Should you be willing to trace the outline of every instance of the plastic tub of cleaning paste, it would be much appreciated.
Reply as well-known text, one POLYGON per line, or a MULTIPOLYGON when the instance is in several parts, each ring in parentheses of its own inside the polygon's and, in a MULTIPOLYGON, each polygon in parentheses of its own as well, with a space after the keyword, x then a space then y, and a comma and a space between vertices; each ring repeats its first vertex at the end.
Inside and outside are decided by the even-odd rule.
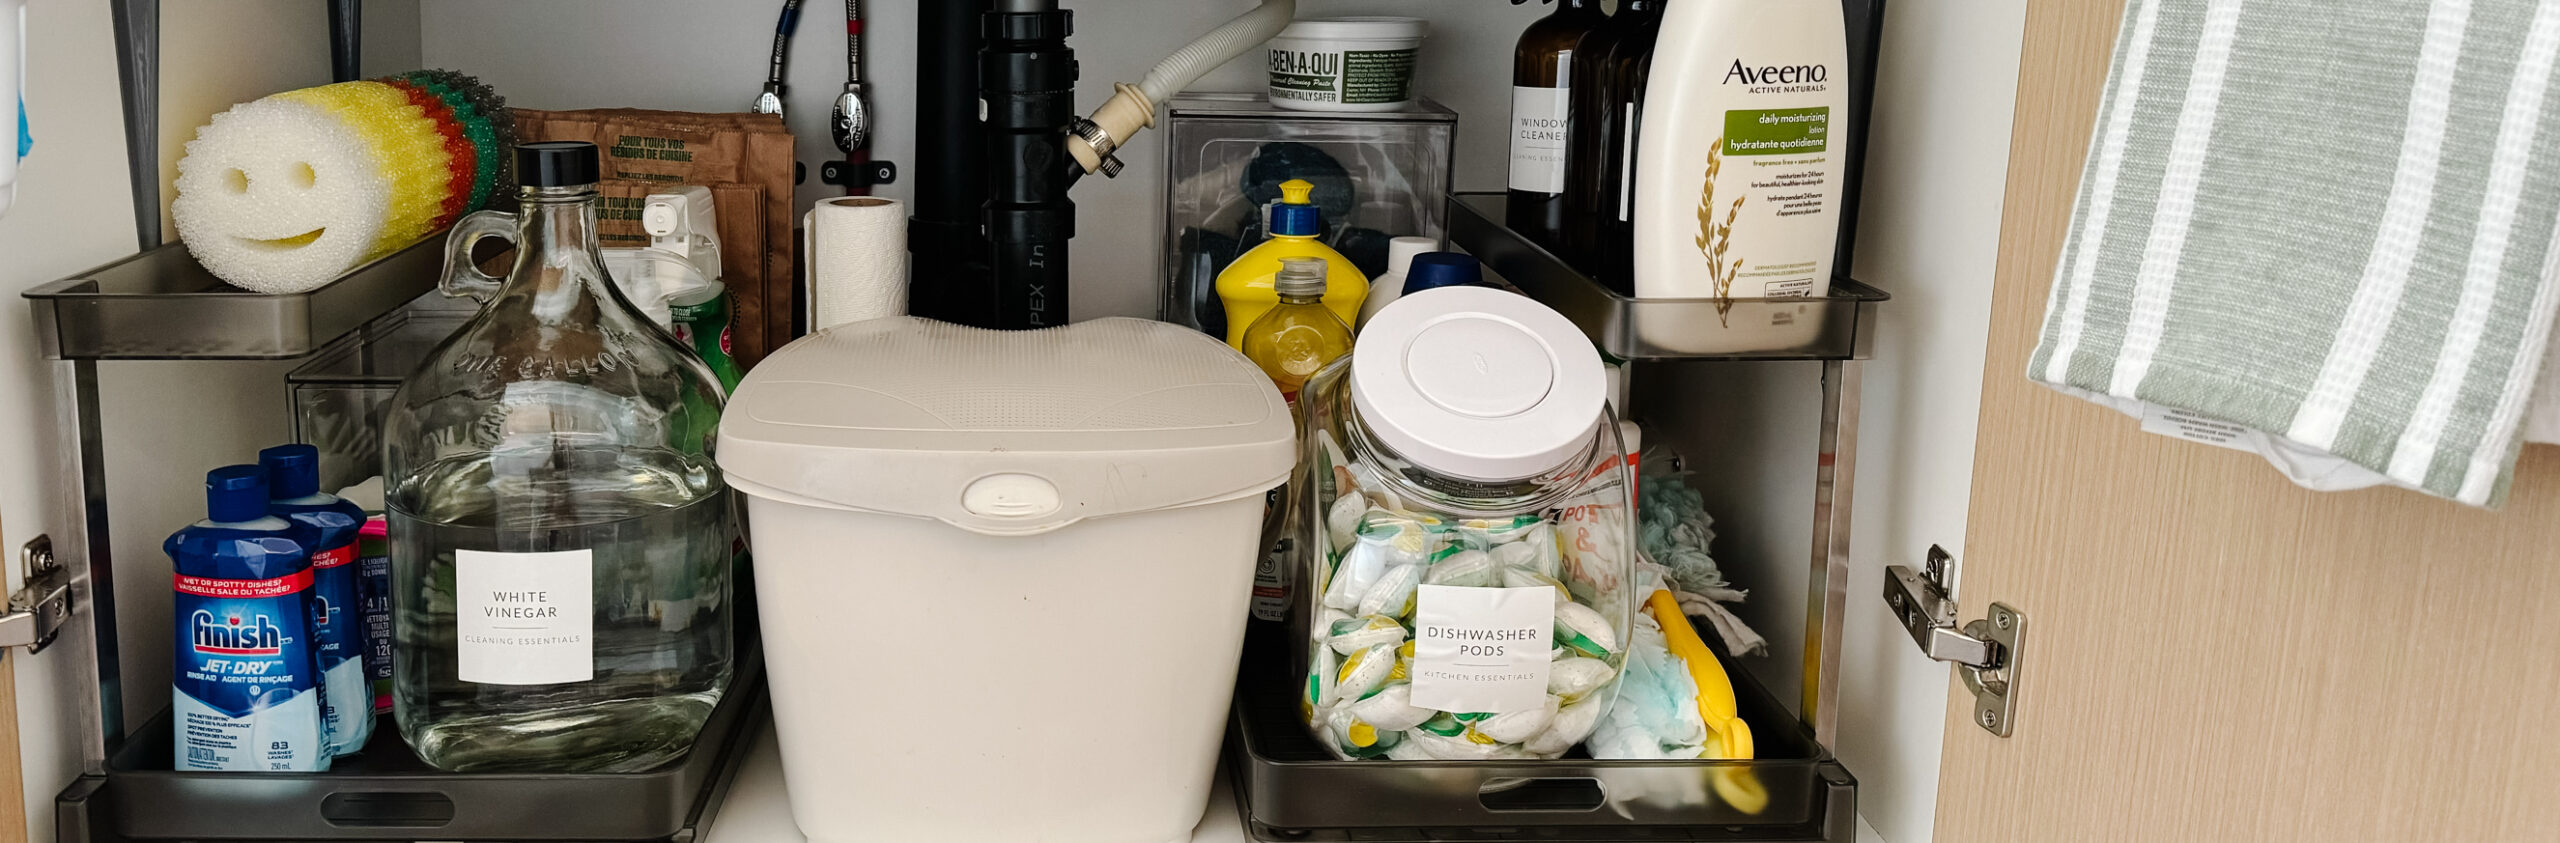
POLYGON ((1390 111, 1405 107, 1412 98, 1411 83, 1418 49, 1429 28, 1424 20, 1401 17, 1341 17, 1295 21, 1268 43, 1268 96, 1276 107, 1317 111, 1390 111))

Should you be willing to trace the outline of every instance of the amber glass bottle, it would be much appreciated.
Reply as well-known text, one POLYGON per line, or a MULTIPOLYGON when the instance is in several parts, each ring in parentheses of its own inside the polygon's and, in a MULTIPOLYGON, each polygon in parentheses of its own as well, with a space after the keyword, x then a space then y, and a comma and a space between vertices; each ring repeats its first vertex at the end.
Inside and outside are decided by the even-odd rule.
POLYGON ((1517 42, 1514 64, 1507 225, 1552 250, 1559 247, 1565 212, 1564 198, 1570 153, 1569 138, 1577 129, 1570 99, 1576 50, 1587 34, 1605 28, 1608 19, 1597 0, 1555 0, 1557 8, 1525 29, 1517 42))
POLYGON ((1624 271, 1631 261, 1632 227, 1624 218, 1627 170, 1631 169, 1642 82, 1658 34, 1664 0, 1625 0, 1607 26, 1588 34, 1577 48, 1573 73, 1573 111, 1577 120, 1567 178, 1563 257, 1623 294, 1632 295, 1632 285, 1624 271))

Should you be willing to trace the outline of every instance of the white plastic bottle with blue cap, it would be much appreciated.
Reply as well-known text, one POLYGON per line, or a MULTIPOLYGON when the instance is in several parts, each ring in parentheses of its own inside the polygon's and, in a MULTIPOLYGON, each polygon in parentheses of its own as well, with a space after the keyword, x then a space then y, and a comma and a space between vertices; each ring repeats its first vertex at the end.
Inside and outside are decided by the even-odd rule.
POLYGON ((1436 250, 1440 244, 1436 238, 1417 236, 1398 236, 1389 240, 1387 267, 1384 273, 1372 280, 1367 297, 1363 301, 1353 328, 1361 328, 1385 306, 1401 296, 1410 264, 1415 257, 1436 250))

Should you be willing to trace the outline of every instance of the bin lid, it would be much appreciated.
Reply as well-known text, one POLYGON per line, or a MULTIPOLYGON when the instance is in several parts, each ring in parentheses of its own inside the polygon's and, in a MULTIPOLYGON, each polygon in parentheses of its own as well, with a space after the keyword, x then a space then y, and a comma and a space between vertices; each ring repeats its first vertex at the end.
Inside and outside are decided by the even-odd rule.
POLYGON ((716 457, 730 484, 751 495, 831 508, 935 518, 977 532, 1001 535, 1046 532, 1084 519, 1218 502, 1261 493, 1283 482, 1295 459, 1295 431, 1288 408, 1265 374, 1217 338, 1150 319, 1111 318, 1034 331, 994 331, 909 316, 840 325, 785 345, 751 370, 724 411, 716 457))

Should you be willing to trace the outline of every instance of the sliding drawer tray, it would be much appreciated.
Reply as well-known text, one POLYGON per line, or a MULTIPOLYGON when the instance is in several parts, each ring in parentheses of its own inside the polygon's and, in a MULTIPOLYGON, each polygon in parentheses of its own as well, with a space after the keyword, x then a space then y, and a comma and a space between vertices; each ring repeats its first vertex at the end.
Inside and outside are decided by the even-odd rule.
POLYGON ((1862 360, 1870 355, 1878 308, 1890 295, 1846 277, 1835 278, 1827 297, 1752 299, 1638 299, 1620 295, 1505 225, 1505 195, 1462 192, 1449 201, 1450 243, 1480 259, 1488 269, 1516 288, 1569 318, 1607 355, 1626 360, 1862 360))
POLYGON ((1735 682, 1740 715, 1752 728, 1760 758, 1750 761, 1604 761, 1572 757, 1553 760, 1453 762, 1340 761, 1309 735, 1297 709, 1304 669, 1290 670, 1285 625, 1256 622, 1249 635, 1230 722, 1229 763, 1239 810, 1255 840, 1271 843, 1331 841, 1432 841, 1531 840, 1588 843, 1663 840, 1851 842, 1855 834, 1855 780, 1799 722, 1742 671, 1727 663, 1735 682))
POLYGON ((330 771, 317 773, 173 772, 173 734, 166 709, 129 737, 104 776, 84 776, 58 799, 59 843, 126 843, 130 841, 418 841, 691 841, 716 809, 720 794, 748 751, 767 698, 760 652, 751 633, 738 639, 733 679, 688 755, 659 770, 628 774, 448 773, 431 768, 408 748, 389 714, 381 715, 364 754, 338 759, 330 771))
POLYGON ((314 290, 290 294, 262 294, 234 287, 206 272, 181 243, 170 243, 23 293, 33 306, 40 352, 47 358, 73 360, 296 359, 433 289, 441 273, 445 238, 439 233, 359 267, 314 290))

